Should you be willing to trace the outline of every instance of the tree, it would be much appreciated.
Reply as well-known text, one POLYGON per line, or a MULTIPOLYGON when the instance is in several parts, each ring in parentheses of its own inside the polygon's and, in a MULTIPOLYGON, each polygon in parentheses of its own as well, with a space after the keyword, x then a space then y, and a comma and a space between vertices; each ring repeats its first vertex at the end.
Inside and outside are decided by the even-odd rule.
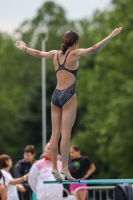
MULTIPOLYGON (((133 172, 131 167, 133 163, 132 158, 132 148, 133 126, 132 122, 133 104, 133 95, 132 90, 133 86, 132 75, 133 74, 132 59, 133 49, 132 44, 133 36, 132 32, 133 12, 132 2, 123 0, 118 1, 113 0, 111 9, 103 12, 99 11, 95 12, 92 19, 82 19, 78 21, 67 21, 64 9, 52 2, 46 2, 38 11, 36 17, 32 20, 27 20, 20 26, 16 32, 20 39, 25 41, 27 45, 31 45, 31 39, 35 37, 36 32, 40 23, 45 23, 49 28, 49 39, 47 43, 47 51, 54 49, 60 49, 59 45, 61 41, 62 34, 68 29, 76 29, 80 34, 80 47, 82 48, 91 46, 98 42, 109 34, 116 27, 123 26, 123 32, 111 41, 101 50, 95 54, 90 55, 80 59, 80 66, 77 78, 77 96, 78 106, 76 122, 73 128, 71 143, 79 145, 82 153, 88 155, 94 162, 97 168, 95 175, 96 178, 128 178, 132 176, 133 172)), ((23 147, 32 142, 37 149, 37 154, 41 153, 41 74, 41 60, 19 51, 15 48, 13 39, 8 36, 4 36, 0 34, 0 42, 2 47, 0 53, 1 58, 0 67, 1 82, 0 89, 1 92, 0 101, 1 108, 0 117, 1 122, 0 127, 0 152, 10 152, 15 159, 22 153, 23 147)), ((47 68, 47 115, 48 141, 51 133, 50 99, 56 83, 55 74, 52 61, 48 60, 46 61, 47 68)), ((41 40, 37 37, 33 47, 41 50, 41 40)))
POLYGON ((123 32, 99 52, 97 54, 94 59, 94 64, 92 69, 88 69, 89 71, 82 74, 82 82, 80 86, 79 105, 86 105, 86 111, 79 123, 82 124, 83 129, 79 129, 72 141, 72 143, 78 143, 81 147, 81 151, 91 156, 97 167, 96 178, 130 178, 133 173, 131 166, 132 166, 131 152, 132 146, 131 142, 133 136, 132 129, 133 131, 132 117, 133 97, 132 88, 133 84, 132 77, 133 72, 132 63, 132 55, 133 51, 132 42, 132 30, 131 26, 132 18, 132 10, 131 1, 114 1, 113 9, 109 12, 95 12, 92 23, 94 24, 90 32, 97 40, 100 40, 110 33, 115 27, 123 26, 123 32), (83 81, 86 93, 82 90, 83 86, 83 81), (97 32, 98 37, 95 36, 97 32), (125 13, 123 14, 123 8, 125 13))
MULTIPOLYGON (((4 145, 0 151, 3 152, 9 152, 10 148, 13 158, 20 156, 24 147, 28 144, 32 142, 37 148, 37 156, 41 153, 42 149, 41 134, 42 130, 41 121, 41 88, 41 60, 19 51, 14 46, 14 40, 10 37, 4 41, 7 45, 7 47, 3 48, 3 54, 2 54, 4 69, 0 76, 7 77, 6 70, 10 71, 8 80, 9 81, 5 83, 5 87, 8 87, 7 97, 2 96, 1 105, 5 107, 5 101, 9 101, 11 105, 10 106, 11 110, 9 115, 9 105, 1 114, 1 120, 4 115, 3 113, 7 113, 7 117, 2 119, 6 125, 2 124, 1 125, 2 140, 6 141, 7 146, 4 145), (5 137, 5 127, 10 125, 8 130, 7 137, 5 137), (8 148, 6 147, 10 144, 16 144, 16 146, 8 148), (39 103, 38 107, 36 107, 33 98, 39 103), (11 94, 13 98, 9 98, 11 94), (37 111, 35 113, 35 106, 37 111), (22 139, 22 135, 24 136, 22 139)), ((35 48, 41 49, 41 38, 46 36, 43 34, 38 36, 38 38, 35 38, 36 32, 41 23, 46 25, 49 29, 49 35, 50 39, 47 43, 47 51, 48 51, 54 48, 59 48, 62 33, 70 24, 66 18, 64 9, 57 5, 53 2, 47 2, 39 9, 35 18, 31 20, 27 20, 21 24, 15 34, 18 39, 24 40, 29 46, 32 38, 36 39, 35 43, 34 41, 35 48), (57 26, 60 26, 60 30, 58 30, 57 26)), ((56 81, 55 74, 52 61, 47 61, 47 99, 47 121, 48 139, 50 138, 51 130, 50 100, 56 81)), ((2 84, 3 92, 5 92, 4 84, 2 84)))

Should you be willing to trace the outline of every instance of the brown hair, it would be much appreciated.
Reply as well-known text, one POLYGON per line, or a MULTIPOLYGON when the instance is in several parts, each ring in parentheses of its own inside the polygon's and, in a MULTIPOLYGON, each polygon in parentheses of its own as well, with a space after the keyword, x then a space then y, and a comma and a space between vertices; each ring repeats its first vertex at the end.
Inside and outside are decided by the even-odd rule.
POLYGON ((79 147, 76 145, 74 145, 69 148, 71 148, 77 152, 80 151, 79 147))
POLYGON ((66 50, 67 52, 68 47, 72 46, 78 39, 79 41, 79 36, 77 32, 73 30, 69 30, 65 32, 62 38, 61 49, 63 54, 65 54, 66 50))
POLYGON ((35 153, 35 149, 34 145, 29 145, 25 147, 24 152, 24 153, 28 153, 35 154, 36 152, 35 153))
POLYGON ((8 167, 7 163, 6 162, 6 161, 12 158, 8 155, 4 154, 0 156, 0 169, 2 169, 8 167))

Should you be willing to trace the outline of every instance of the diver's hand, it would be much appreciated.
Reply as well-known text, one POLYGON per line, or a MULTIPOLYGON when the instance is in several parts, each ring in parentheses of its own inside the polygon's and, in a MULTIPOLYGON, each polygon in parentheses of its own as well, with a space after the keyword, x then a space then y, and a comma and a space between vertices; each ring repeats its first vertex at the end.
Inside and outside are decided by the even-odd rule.
POLYGON ((113 38, 117 35, 122 31, 122 27, 118 28, 115 28, 110 35, 111 37, 112 38, 113 38))
POLYGON ((16 44, 17 47, 21 50, 25 51, 26 47, 27 47, 26 44, 22 41, 17 41, 16 44))

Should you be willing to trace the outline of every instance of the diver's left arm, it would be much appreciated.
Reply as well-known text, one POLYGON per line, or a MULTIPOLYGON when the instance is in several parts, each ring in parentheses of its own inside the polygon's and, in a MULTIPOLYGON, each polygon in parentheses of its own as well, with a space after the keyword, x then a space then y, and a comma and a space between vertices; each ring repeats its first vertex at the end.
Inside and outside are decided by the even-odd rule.
POLYGON ((122 27, 118 28, 117 28, 112 31, 112 33, 102 40, 91 47, 84 49, 76 49, 75 52, 76 57, 84 56, 88 55, 92 53, 94 53, 98 51, 105 46, 108 42, 122 31, 122 27))

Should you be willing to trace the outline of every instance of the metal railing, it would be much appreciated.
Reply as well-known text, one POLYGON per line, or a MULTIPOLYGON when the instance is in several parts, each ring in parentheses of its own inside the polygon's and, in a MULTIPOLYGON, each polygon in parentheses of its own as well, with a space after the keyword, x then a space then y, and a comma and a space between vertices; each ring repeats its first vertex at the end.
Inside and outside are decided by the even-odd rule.
MULTIPOLYGON (((81 183, 85 183, 89 185, 85 187, 79 187, 74 191, 74 195, 72 196, 76 197, 77 192, 80 190, 84 189, 88 190, 87 194, 87 200, 115 200, 115 190, 114 190, 116 185, 119 184, 125 184, 123 183, 133 184, 133 179, 95 179, 91 180, 87 180, 71 181, 46 181, 43 183, 52 184, 64 184, 62 185, 68 184, 72 184, 72 183, 76 184, 81 183)), ((21 200, 24 200, 24 196, 22 192, 22 196, 23 196, 21 200)), ((31 194, 29 197, 29 200, 31 200, 31 194)), ((67 194, 70 195, 69 191, 68 190, 67 194)), ((65 188, 64 189, 65 191, 65 188)))
POLYGON ((85 186, 87 187, 81 187, 77 188, 74 192, 74 194, 75 198, 78 191, 86 189, 89 190, 87 194, 87 200, 115 200, 115 195, 114 190, 115 186, 87 186, 89 187, 85 186))
POLYGON ((20 192, 18 193, 19 195, 19 199, 21 200, 25 200, 26 199, 31 200, 32 198, 32 191, 30 190, 29 192, 28 190, 25 198, 25 193, 20 192))

